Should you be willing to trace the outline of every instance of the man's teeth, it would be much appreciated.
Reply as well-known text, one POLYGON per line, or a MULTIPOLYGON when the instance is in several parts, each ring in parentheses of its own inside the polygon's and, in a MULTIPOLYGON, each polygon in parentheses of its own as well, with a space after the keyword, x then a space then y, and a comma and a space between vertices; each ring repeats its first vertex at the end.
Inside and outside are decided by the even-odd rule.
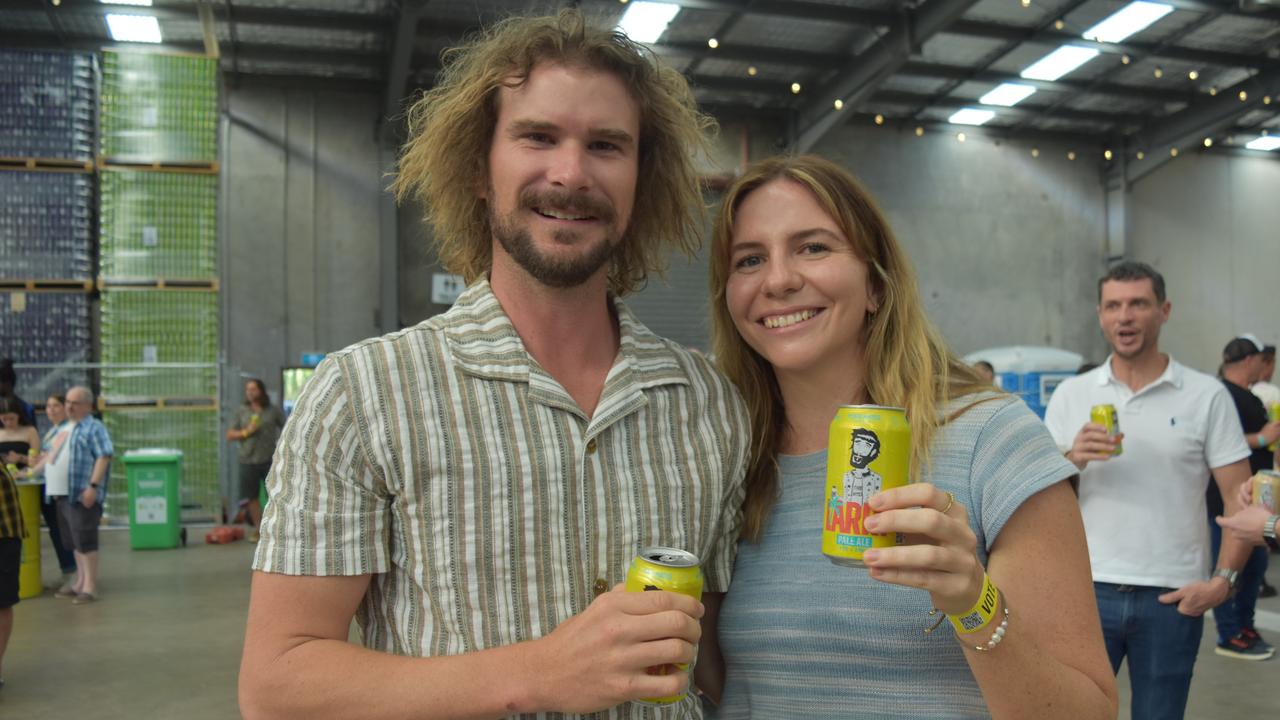
POLYGON ((588 219, 589 216, 577 215, 553 209, 540 208, 539 212, 544 215, 552 218, 564 220, 583 220, 588 219))
POLYGON ((767 328, 774 329, 793 325, 811 318, 818 313, 814 310, 805 310, 799 312, 786 315, 769 317, 765 318, 764 323, 767 328))

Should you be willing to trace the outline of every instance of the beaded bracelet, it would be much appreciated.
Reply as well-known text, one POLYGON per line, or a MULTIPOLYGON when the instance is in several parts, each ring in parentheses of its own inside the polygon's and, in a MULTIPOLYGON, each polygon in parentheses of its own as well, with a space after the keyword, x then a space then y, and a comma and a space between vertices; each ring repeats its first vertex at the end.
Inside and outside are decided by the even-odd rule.
POLYGON ((971 646, 975 651, 984 652, 992 650, 1001 642, 1006 633, 1009 626, 1009 611, 1007 605, 1003 609, 1003 617, 990 639, 984 644, 971 646))

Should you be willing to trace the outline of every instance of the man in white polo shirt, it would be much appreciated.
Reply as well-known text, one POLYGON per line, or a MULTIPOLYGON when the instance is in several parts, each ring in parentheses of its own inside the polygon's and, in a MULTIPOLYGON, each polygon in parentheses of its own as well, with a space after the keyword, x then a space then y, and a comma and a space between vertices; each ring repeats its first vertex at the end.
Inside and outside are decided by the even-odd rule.
POLYGON ((1227 515, 1238 509, 1237 488, 1249 478, 1248 449, 1232 400, 1219 380, 1181 365, 1158 349, 1159 332, 1172 310, 1160 274, 1144 263, 1124 262, 1099 280, 1099 323, 1113 354, 1098 368, 1060 383, 1046 411, 1046 425, 1067 457, 1080 468, 1079 494, 1105 642, 1114 670, 1128 657, 1132 690, 1132 719, 1182 718, 1203 627, 1203 613, 1223 602, 1232 593, 1249 548, 1234 536, 1225 538, 1215 565, 1210 562, 1204 479, 1211 473, 1227 501, 1227 515), (1116 406, 1123 442, 1108 437, 1105 428, 1090 421, 1090 408, 1101 403, 1116 406))

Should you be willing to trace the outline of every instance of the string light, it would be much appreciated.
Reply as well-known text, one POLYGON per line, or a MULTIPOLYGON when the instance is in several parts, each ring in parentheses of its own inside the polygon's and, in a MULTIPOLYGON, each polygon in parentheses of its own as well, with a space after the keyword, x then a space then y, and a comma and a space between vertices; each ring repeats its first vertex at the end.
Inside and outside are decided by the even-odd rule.
POLYGON ((1140 161, 1144 159, 1146 154, 1142 151, 1138 151, 1136 154, 1136 159, 1140 161))
POLYGON ((1076 159, 1076 153, 1073 151, 1068 151, 1067 156, 1068 160, 1073 161, 1076 159))
POLYGON ((1238 93, 1238 97, 1241 102, 1246 102, 1248 97, 1246 90, 1242 90, 1238 93))
POLYGON ((801 84, 797 82, 793 82, 790 87, 793 94, 799 94, 801 91, 801 84))
POLYGON ((1063 19, 1059 19, 1054 21, 1054 26, 1056 30, 1063 30, 1065 26, 1063 19))
POLYGON ((713 37, 708 40, 708 46, 712 49, 718 48, 719 44, 718 40, 713 37))
POLYGON ((1104 159, 1108 161, 1112 160, 1113 154, 1110 149, 1105 149, 1103 155, 1104 153, 1104 159))
POLYGON ((757 68, 754 66, 749 66, 747 70, 747 74, 752 77, 756 76, 758 72, 757 68))
POLYGON ((1211 86, 1209 89, 1209 94, 1212 96, 1216 96, 1218 92, 1218 90, 1215 86, 1211 86))
POLYGON ((1157 65, 1153 72, 1154 77, 1158 79, 1163 77, 1163 69, 1157 65))
POLYGON ((841 110, 844 104, 842 99, 836 99, 833 104, 834 108, 837 110, 841 110))
POLYGON ((1033 147, 1031 150, 1031 156, 1034 158, 1038 158, 1040 154, 1040 152, 1038 148, 1033 147))
POLYGON ((1267 95, 1263 97, 1263 104, 1266 105, 1270 105, 1272 101, 1272 100, 1271 96, 1267 95))
POLYGON ((1177 157, 1179 152, 1177 148, 1175 147, 1174 147, 1170 149, 1170 155, 1175 158, 1177 157))
POLYGON ((1213 143, 1212 138, 1206 137, 1203 142, 1204 148, 1208 148, 1212 147, 1213 143))
POLYGON ((966 134, 963 132, 959 132, 956 137, 959 142, 964 143, 967 138, 966 134))
POLYGON ((874 123, 877 125, 883 125, 885 121, 885 117, 881 114, 877 114, 874 118, 874 123))
POLYGON ((1031 0, 1021 0, 1021 4, 1023 8, 1029 8, 1031 4, 1031 0))
POLYGON ((915 135, 918 137, 922 137, 924 133, 924 128, 921 126, 917 126, 915 130, 915 135))
POLYGON ((1193 81, 1197 80, 1199 76, 1199 72, 1195 70, 1191 70, 1188 74, 1189 79, 1193 81))
POLYGON ((1122 54, 1121 61, 1123 65, 1129 65, 1131 61, 1130 55, 1126 54, 1122 54))

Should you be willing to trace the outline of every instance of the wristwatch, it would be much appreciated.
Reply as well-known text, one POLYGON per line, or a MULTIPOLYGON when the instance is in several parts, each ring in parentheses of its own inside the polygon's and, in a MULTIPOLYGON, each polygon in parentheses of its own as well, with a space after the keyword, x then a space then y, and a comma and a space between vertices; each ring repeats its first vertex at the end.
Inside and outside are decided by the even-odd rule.
POLYGON ((90 482, 90 487, 97 489, 99 488, 99 484, 95 482, 90 482))
POLYGON ((1267 519, 1262 530, 1263 537, 1272 541, 1276 541, 1276 523, 1280 521, 1280 514, 1272 514, 1267 519))
POLYGON ((1223 577, 1229 582, 1229 597, 1235 594, 1237 590, 1239 572, 1233 569, 1227 568, 1219 568, 1215 570, 1213 577, 1223 577))

